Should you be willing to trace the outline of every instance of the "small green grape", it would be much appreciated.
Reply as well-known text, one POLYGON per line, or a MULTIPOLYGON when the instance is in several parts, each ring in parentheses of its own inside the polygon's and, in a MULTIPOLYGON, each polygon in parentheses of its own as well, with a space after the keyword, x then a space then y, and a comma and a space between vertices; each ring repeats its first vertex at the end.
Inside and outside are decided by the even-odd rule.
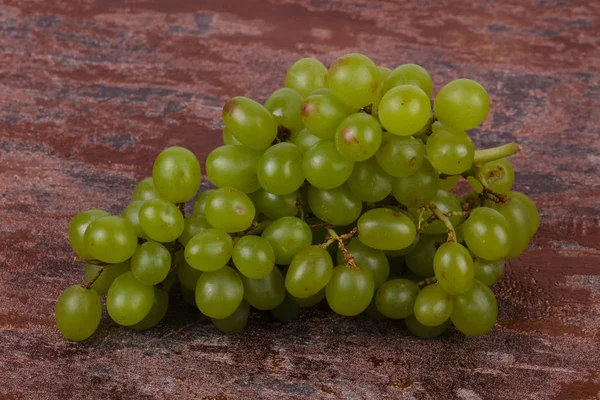
POLYGON ((206 160, 206 172, 208 177, 213 184, 219 188, 226 187, 233 187, 245 193, 251 193, 261 188, 257 176, 257 165, 263 151, 254 150, 244 146, 234 145, 224 145, 216 148, 210 152, 206 160))
POLYGON ((300 199, 300 195, 298 191, 293 192, 285 195, 279 195, 273 194, 261 189, 251 194, 250 196, 255 206, 257 211, 261 213, 270 219, 277 219, 286 216, 295 216, 298 214, 299 210, 297 203, 300 199))
POLYGON ((434 102, 434 113, 438 120, 445 125, 449 125, 462 130, 469 130, 479 125, 485 118, 489 110, 490 103, 488 95, 485 89, 478 83, 472 80, 466 79, 457 79, 447 84, 438 92, 434 102))
POLYGON ((429 138, 426 145, 426 151, 428 159, 435 168, 442 173, 450 175, 458 175, 470 169, 473 162, 475 149, 472 141, 468 134, 464 131, 443 126, 438 121, 432 125, 433 133, 429 138))
POLYGON ((291 88, 280 88, 271 94, 265 103, 265 107, 274 117, 279 128, 283 128, 288 130, 290 134, 297 133, 304 127, 300 116, 303 100, 303 96, 297 91, 291 88))
POLYGON ((253 279, 260 279, 269 275, 273 269, 275 264, 275 253, 272 247, 268 241, 261 237, 252 235, 248 235, 239 239, 233 247, 232 258, 235 265, 240 273, 244 276, 253 279))
POLYGON ((426 159, 417 172, 407 177, 394 179, 392 183, 392 194, 400 203, 406 206, 413 207, 421 206, 427 204, 436 196, 439 186, 438 174, 426 159))
POLYGON ((291 321, 297 318, 300 312, 301 308, 300 306, 293 302, 292 298, 288 293, 285 298, 281 304, 274 308, 270 310, 270 313, 274 319, 280 322, 286 323, 291 321))
POLYGON ((277 135, 277 123, 273 115, 264 107, 248 97, 238 96, 231 99, 223 106, 222 117, 225 126, 240 143, 249 148, 259 150, 265 149, 269 147, 277 135))
POLYGON ((234 312, 229 316, 225 318, 221 319, 211 319, 214 326, 222 332, 229 334, 234 334, 239 332, 243 330, 247 323, 250 312, 250 308, 249 304, 243 301, 234 312))
POLYGON ((476 256, 491 261, 505 258, 509 253, 511 249, 512 243, 510 236, 510 225, 504 216, 496 210, 486 207, 481 207, 472 210, 468 219, 462 224, 462 228, 464 239, 470 251, 476 256))
POLYGON ((415 173, 421 168, 424 159, 425 149, 423 142, 411 136, 407 137, 400 136, 388 133, 385 133, 382 138, 382 142, 376 154, 377 162, 386 173, 394 177, 402 178, 407 177, 415 173))
POLYGON ((206 189, 208 190, 203 190, 198 196, 195 201, 193 207, 193 214, 198 215, 204 215, 205 213, 206 202, 208 198, 209 195, 214 192, 214 189, 206 189))
POLYGON ((308 149, 321 140, 322 139, 313 134, 306 128, 300 131, 294 140, 294 142, 299 148, 303 155, 308 149))
POLYGON ((330 88, 335 96, 348 106, 357 110, 374 103, 380 90, 382 84, 377 67, 372 60, 361 54, 355 53, 351 53, 340 57, 333 61, 328 71, 327 80, 330 88))
POLYGON ((168 293, 164 291, 154 287, 154 298, 152 307, 147 315, 139 322, 131 326, 132 329, 140 331, 149 329, 153 327, 159 323, 164 317, 168 309, 169 299, 168 293))
POLYGON ((443 324, 451 315, 453 307, 452 296, 443 290, 441 286, 437 283, 424 287, 419 293, 416 299, 414 309, 414 314, 417 320, 422 324, 426 326, 437 326, 443 324))
POLYGON ((368 160, 361 162, 357 162, 354 166, 353 171, 347 181, 348 188, 359 200, 367 202, 378 202, 384 199, 391 193, 392 187, 392 177, 385 172, 379 165, 374 156, 368 160))
POLYGON ((504 273, 505 264, 505 260, 501 259, 493 261, 485 260, 480 258, 476 258, 473 263, 474 267, 475 275, 475 279, 484 284, 490 286, 496 283, 500 280, 504 273))
POLYGON ((285 86, 297 90, 304 98, 312 92, 317 89, 327 87, 327 68, 318 60, 314 58, 302 58, 292 65, 286 74, 285 81, 285 86))
POLYGON ((142 229, 139 220, 139 212, 141 207, 146 201, 133 201, 125 207, 121 215, 121 217, 130 223, 133 228, 135 232, 137 237, 142 238, 146 238, 145 234, 142 229))
POLYGON ((91 286, 98 294, 106 295, 111 285, 116 278, 126 272, 130 271, 130 261, 129 260, 116 264, 109 264, 102 266, 95 264, 85 264, 84 269, 84 279, 86 283, 91 282, 94 278, 98 277, 91 286))
POLYGON ((510 190, 514 182, 514 170, 509 160, 505 158, 491 161, 482 165, 476 172, 476 176, 482 176, 485 180, 486 183, 489 188, 499 193, 508 193, 510 190))
POLYGON ((431 98, 433 93, 433 84, 432 79, 428 72, 421 66, 414 64, 402 64, 387 75, 383 85, 383 94, 387 93, 392 88, 403 85, 412 85, 418 87, 426 94, 428 98, 431 98))
POLYGON ((409 316, 404 320, 407 327, 413 334, 421 338, 428 339, 434 338, 444 333, 447 329, 450 324, 450 319, 448 319, 443 323, 439 325, 435 326, 428 326, 421 324, 413 314, 409 316))
POLYGON ((296 254, 291 263, 285 278, 285 287, 292 296, 299 298, 307 298, 315 295, 325 287, 329 281, 331 277, 333 269, 333 263, 330 255, 326 250, 318 246, 313 245, 302 249, 296 254))
POLYGON ((244 286, 240 277, 231 267, 226 266, 218 270, 209 272, 205 272, 199 277, 195 291, 195 297, 197 306, 199 310, 210 318, 219 319, 223 319, 232 315, 241 304, 244 296, 244 286))
POLYGON ((131 224, 122 218, 117 216, 103 216, 92 221, 85 231, 84 239, 87 253, 94 259, 113 264, 123 262, 131 257, 137 248, 138 243, 136 234, 131 224))
POLYGON ((106 301, 106 305, 109 316, 117 323, 124 326, 129 326, 137 324, 147 316, 153 306, 154 300, 154 286, 146 285, 138 281, 131 272, 126 272, 115 279, 110 288, 107 294, 106 301))
POLYGON ((390 89, 383 97, 379 105, 378 112, 379 118, 383 127, 388 131, 394 134, 402 136, 409 136, 415 134, 426 125, 431 115, 431 107, 430 100, 425 93, 418 87, 410 85, 402 85, 390 89))
POLYGON ((377 208, 368 211, 361 216, 358 221, 358 229, 360 241, 371 248, 382 250, 399 250, 408 247, 414 240, 416 233, 416 229, 414 223, 406 214, 386 208, 377 208))
POLYGON ((276 220, 265 229, 262 234, 262 238, 266 239, 272 247, 275 253, 275 263, 281 265, 286 265, 290 264, 297 252, 303 248, 311 245, 312 241, 312 233, 308 225, 300 219, 295 217, 283 217, 276 220))
POLYGON ((439 284, 444 291, 452 295, 456 295, 464 293, 469 289, 473 283, 475 271, 472 258, 468 250, 460 244, 455 242, 448 242, 441 245, 434 255, 434 267, 435 275, 439 284))
POLYGON ((157 191, 163 199, 167 200, 174 203, 183 203, 193 198, 196 194, 200 186, 201 176, 201 167, 195 155, 190 151, 182 147, 173 146, 165 149, 156 158, 153 168, 152 179, 157 191))
POLYGON ((400 319, 405 318, 413 314, 415 302, 419 291, 418 285, 406 279, 393 279, 384 283, 379 289, 376 294, 376 305, 381 314, 388 318, 395 319, 400 319))
POLYGON ((301 116, 303 124, 312 134, 321 139, 333 139, 338 125, 349 115, 348 111, 344 105, 335 97, 329 94, 318 94, 316 95, 311 95, 304 100, 301 110, 301 116))
POLYGON ((477 336, 482 335, 490 331, 496 322, 498 311, 497 301, 492 291, 485 285, 475 279, 471 288, 466 292, 453 298, 453 308, 451 316, 452 323, 456 326, 457 329, 466 335, 471 336, 477 336))
POLYGON ((136 186, 133 192, 132 198, 132 202, 139 201, 144 201, 149 200, 160 197, 160 195, 156 189, 152 177, 148 177, 140 181, 136 186))
POLYGON ((303 156, 301 151, 295 144, 284 142, 275 145, 267 149, 260 158, 257 168, 257 175, 261 187, 271 193, 278 195, 285 195, 296 191, 304 182, 304 176, 302 166, 303 156))
POLYGON ((364 161, 372 157, 376 153, 380 146, 382 138, 382 130, 380 125, 376 118, 366 113, 357 113, 349 116, 342 121, 338 126, 334 138, 337 151, 348 160, 353 161, 364 161))
POLYGON ((162 244, 150 241, 139 245, 131 259, 131 270, 135 278, 142 283, 146 285, 156 285, 163 281, 167 276, 171 268, 171 254, 162 244))
POLYGON ((233 242, 228 233, 221 229, 208 229, 197 234, 189 240, 185 248, 184 253, 185 261, 192 267, 201 271, 215 271, 224 267, 230 259, 233 251, 233 242))
POLYGON ((527 249, 530 240, 533 234, 533 225, 531 221, 529 210, 526 204, 519 199, 514 198, 502 203, 495 203, 493 206, 494 209, 504 216, 508 223, 509 227, 511 245, 511 249, 506 258, 511 259, 515 258, 521 254, 527 249))
POLYGON ((348 160, 339 153, 336 148, 333 140, 321 140, 305 152, 302 167, 303 172, 306 179, 312 186, 321 189, 332 189, 342 185, 351 175, 354 165, 353 161, 348 160))
MULTIPOLYGON (((377 289, 383 285, 387 280, 390 272, 389 262, 384 252, 367 246, 361 242, 358 238, 352 238, 350 242, 345 246, 347 251, 353 256, 356 263, 361 267, 369 270, 372 275, 375 289, 377 289)), ((343 253, 338 248, 336 255, 336 260, 338 265, 345 264, 343 253)))
POLYGON ((174 204, 168 201, 159 198, 147 201, 140 207, 139 218, 140 225, 147 237, 153 240, 164 243, 175 241, 182 233, 185 225, 184 218, 178 207, 174 204))
POLYGON ((362 203, 350 190, 346 184, 332 189, 319 189, 311 185, 308 190, 308 204, 315 216, 324 221, 333 225, 340 226, 348 225, 355 221, 360 215, 362 208, 362 203))
MULTIPOLYGON (((198 279, 202 275, 202 271, 200 271, 192 267, 184 260, 182 254, 177 262, 177 276, 181 284, 182 288, 187 290, 193 294, 195 290, 198 279)), ((192 305, 195 306, 195 299, 192 305)))
POLYGON ((216 228, 222 229, 230 233, 243 231, 251 226, 256 215, 255 207, 250 198, 240 190, 233 188, 219 188, 210 194, 207 200, 205 211, 205 215, 210 225, 216 228))
POLYGON ((368 307, 374 295, 374 282, 370 271, 364 268, 353 269, 343 265, 338 265, 334 269, 330 280, 326 287, 326 299, 331 309, 339 315, 348 316, 358 315, 368 307))
POLYGON ((279 305, 283 302, 286 293, 285 288, 284 279, 279 268, 273 268, 267 276, 259 279, 252 279, 242 275, 240 277, 243 283, 244 291, 244 300, 253 307, 259 310, 271 310, 279 305))
POLYGON ((90 337, 98 329, 102 314, 102 304, 99 295, 92 289, 86 289, 79 285, 73 285, 66 289, 59 298, 57 303, 55 312, 56 324, 59 330, 67 339, 75 341, 81 341, 90 337))
POLYGON ((87 229, 91 222, 98 218, 111 215, 108 212, 97 209, 92 209, 90 210, 84 211, 76 215, 71 222, 68 229, 68 235, 70 246, 77 255, 86 260, 94 260, 93 256, 88 252, 84 237, 87 229))
POLYGON ((507 192, 508 198, 515 198, 520 200, 524 203, 528 210, 529 216, 531 220, 532 226, 532 234, 536 233, 539 227, 540 221, 540 216, 536 206, 534 202, 527 196, 523 193, 514 191, 507 192))
POLYGON ((183 231, 177 240, 181 245, 186 246, 190 239, 199 233, 208 229, 211 229, 212 227, 206 218, 202 215, 191 214, 185 217, 184 220, 184 227, 183 231))
POLYGON ((434 275, 434 269, 433 262, 436 250, 442 244, 446 242, 446 235, 422 235, 413 250, 407 254, 406 253, 405 260, 406 264, 410 271, 422 277, 429 277, 434 275))

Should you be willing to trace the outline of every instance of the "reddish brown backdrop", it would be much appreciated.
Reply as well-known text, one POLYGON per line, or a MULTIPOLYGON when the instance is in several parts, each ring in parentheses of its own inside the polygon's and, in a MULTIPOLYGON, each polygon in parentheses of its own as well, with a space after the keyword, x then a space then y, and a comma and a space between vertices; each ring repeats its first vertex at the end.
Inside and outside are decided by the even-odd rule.
POLYGON ((90 398, 313 399, 599 399, 600 386, 600 208, 599 55, 600 3, 591 1, 544 0, 503 2, 403 1, 240 0, 236 1, 130 0, 3 0, 0 13, 0 399, 90 398), (528 252, 508 265, 505 279, 494 288, 500 303, 499 321, 491 333, 482 338, 467 338, 453 330, 439 340, 425 341, 411 337, 399 322, 376 323, 365 318, 344 319, 319 310, 309 310, 297 321, 284 326, 264 316, 254 315, 244 335, 224 336, 174 296, 172 311, 158 328, 141 334, 112 324, 105 314, 99 332, 83 345, 66 342, 55 329, 53 311, 60 290, 81 280, 81 266, 73 262, 65 233, 71 217, 81 210, 97 206, 118 214, 127 202, 136 181, 150 174, 152 161, 162 147, 179 144, 192 149, 201 160, 220 142, 220 110, 227 97, 245 94, 262 101, 268 93, 281 86, 286 68, 302 56, 317 56, 327 63, 341 54, 358 51, 371 56, 378 64, 390 67, 407 62, 418 62, 431 72, 437 89, 453 78, 470 77, 482 83, 490 92, 493 107, 483 126, 472 133, 477 146, 485 147, 517 140, 525 150, 514 158, 517 188, 532 195, 542 212, 542 225, 528 252))

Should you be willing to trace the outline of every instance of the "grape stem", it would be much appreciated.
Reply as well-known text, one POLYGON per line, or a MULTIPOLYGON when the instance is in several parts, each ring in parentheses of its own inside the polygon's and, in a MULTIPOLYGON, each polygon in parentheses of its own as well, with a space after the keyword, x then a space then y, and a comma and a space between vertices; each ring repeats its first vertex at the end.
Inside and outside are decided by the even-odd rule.
POLYGON ((496 160, 510 156, 515 154, 523 148, 515 142, 512 142, 507 144, 500 146, 487 149, 477 150, 475 151, 473 163, 474 165, 479 166, 488 162, 496 160))
POLYGON ((450 242, 456 242, 456 233, 454 228, 448 216, 439 209, 434 203, 430 203, 427 207, 432 211, 435 217, 439 220, 443 222, 447 229, 448 238, 447 241, 450 242))
POLYGON ((105 265, 101 265, 96 275, 88 282, 84 285, 83 286, 85 289, 89 290, 93 284, 97 281, 103 272, 105 267, 103 266, 105 265))
POLYGON ((321 227, 325 227, 332 226, 329 223, 325 222, 320 222, 322 223, 318 223, 311 225, 309 225, 309 228, 313 229, 314 228, 321 227))
POLYGON ((264 221, 260 223, 254 221, 249 229, 245 234, 249 235, 253 235, 262 233, 267 226, 269 221, 264 221))
POLYGON ((347 233, 342 235, 338 235, 332 228, 328 228, 327 231, 331 239, 338 242, 338 246, 343 256, 348 268, 355 269, 359 269, 355 261, 354 257, 346 248, 344 244, 344 240, 347 240, 355 236, 358 232, 358 228, 354 227, 351 231, 347 233))
POLYGON ((428 285, 437 282, 437 278, 434 276, 432 276, 421 281, 417 282, 417 284, 420 288, 428 285))
POLYGON ((483 191, 481 195, 488 198, 493 201, 497 203, 504 203, 508 201, 508 197, 504 194, 495 191, 486 186, 483 186, 483 191))

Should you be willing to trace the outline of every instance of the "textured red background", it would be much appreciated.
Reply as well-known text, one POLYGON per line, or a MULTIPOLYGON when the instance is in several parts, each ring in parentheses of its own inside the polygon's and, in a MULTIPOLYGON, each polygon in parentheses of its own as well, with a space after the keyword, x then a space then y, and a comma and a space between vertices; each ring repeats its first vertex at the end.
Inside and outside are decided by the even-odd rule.
POLYGON ((600 207, 599 56, 600 2, 555 0, 496 2, 423 1, 223 0, 198 1, 168 0, 2 0, 0 16, 0 398, 113 398, 292 399, 311 398, 388 399, 600 399, 600 207), (82 210, 97 206, 118 214, 127 202, 136 181, 150 174, 152 161, 162 147, 178 144, 193 149, 201 160, 220 142, 220 110, 227 97, 245 94, 262 101, 268 93, 281 86, 286 69, 301 56, 317 56, 327 63, 345 52, 361 51, 388 68, 406 62, 418 62, 431 72, 437 89, 452 78, 469 77, 480 81, 490 92, 493 107, 484 125, 472 133, 477 146, 488 147, 516 139, 525 149, 513 159, 517 171, 516 188, 532 195, 542 212, 542 225, 528 252, 508 265, 505 279, 494 288, 500 303, 499 321, 493 331, 481 338, 467 338, 453 330, 439 340, 425 341, 411 337, 399 322, 376 323, 365 318, 344 319, 319 310, 309 310, 297 321, 284 326, 256 314, 243 335, 223 336, 176 296, 166 321, 150 332, 133 332, 115 325, 105 315, 98 333, 83 345, 65 342, 54 327, 54 305, 62 289, 82 280, 81 266, 73 262, 65 233, 71 216, 82 210))

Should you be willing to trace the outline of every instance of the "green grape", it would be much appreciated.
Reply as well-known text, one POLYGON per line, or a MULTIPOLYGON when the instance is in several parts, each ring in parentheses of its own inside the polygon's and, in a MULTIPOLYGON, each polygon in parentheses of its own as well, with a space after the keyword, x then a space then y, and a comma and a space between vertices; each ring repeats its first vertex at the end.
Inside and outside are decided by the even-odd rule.
POLYGON ((169 299, 168 293, 160 289, 154 288, 154 298, 152 307, 147 315, 139 322, 131 326, 132 329, 140 331, 149 329, 153 327, 159 323, 164 317, 168 309, 169 299))
POLYGON ((243 283, 244 293, 244 300, 253 307, 259 310, 270 310, 276 307, 282 303, 286 294, 284 279, 279 268, 273 268, 268 275, 260 279, 252 279, 240 274, 240 277, 243 283))
POLYGON ((99 296, 94 289, 86 289, 80 285, 73 285, 66 289, 59 298, 56 307, 55 314, 57 329, 68 339, 74 341, 81 341, 90 337, 98 329, 102 314, 102 304, 99 296))
POLYGON ((388 318, 382 314, 377 308, 376 301, 376 296, 373 296, 373 298, 370 303, 368 307, 365 309, 364 314, 368 316, 371 319, 377 321, 385 320, 388 318))
POLYGON ((452 296, 443 290, 441 286, 437 283, 423 287, 417 296, 414 307, 414 314, 417 320, 422 324, 428 326, 435 326, 443 324, 451 315, 453 306, 452 296))
POLYGON ((196 199, 193 206, 193 214, 198 215, 202 215, 202 217, 205 213, 205 209, 207 200, 210 194, 214 192, 214 189, 208 189, 201 192, 196 199))
POLYGON ((462 228, 464 239, 469 249, 475 256, 492 261, 504 258, 509 254, 512 244, 510 236, 510 225, 504 216, 494 209, 486 207, 482 207, 472 210, 468 219, 462 224, 462 228))
POLYGON ((428 161, 425 159, 422 165, 417 172, 407 177, 394 179, 392 183, 392 193, 396 200, 405 206, 414 207, 425 205, 435 198, 439 187, 438 174, 428 161))
POLYGON ((387 93, 392 88, 403 85, 412 85, 418 87, 426 94, 428 98, 431 98, 433 93, 433 84, 432 79, 428 72, 421 66, 414 64, 403 64, 396 68, 387 75, 383 85, 383 94, 387 93))
POLYGON ((321 189, 332 189, 341 186, 350 176, 353 170, 354 162, 348 160, 341 155, 336 149, 333 140, 323 140, 313 146, 305 152, 302 167, 306 180, 315 187, 321 189))
POLYGON ((265 107, 274 117, 279 128, 285 128, 291 134, 299 132, 303 127, 303 125, 300 114, 303 101, 303 96, 297 91, 291 88, 280 88, 271 94, 265 103, 265 107))
POLYGON ((359 200, 367 202, 378 202, 386 198, 391 192, 392 177, 385 172, 379 165, 374 157, 365 161, 356 163, 352 173, 348 179, 347 184, 350 190, 359 200))
POLYGON ((87 229, 91 222, 98 218, 111 215, 108 212, 97 209, 92 209, 90 210, 84 211, 76 215, 71 222, 68 229, 68 237, 70 245, 74 252, 80 257, 87 260, 92 260, 95 258, 88 252, 84 237, 87 229))
POLYGON ((204 272, 198 279, 195 294, 196 304, 198 308, 202 313, 210 318, 219 319, 223 319, 228 317, 233 314, 240 305, 244 297, 244 286, 240 277, 237 272, 230 267, 226 266, 218 270, 209 272, 204 272))
MULTIPOLYGON (((203 272, 191 267, 184 259, 177 262, 177 276, 181 284, 182 288, 186 289, 192 293, 195 291, 196 285, 199 278, 203 272)), ((195 299, 192 305, 195 306, 195 299)))
POLYGON ((325 95, 334 96, 330 88, 324 87, 325 88, 320 88, 316 89, 310 93, 307 97, 312 95, 316 95, 321 94, 325 95))
POLYGON ((297 318, 300 313, 301 307, 294 302, 289 294, 287 294, 284 299, 282 303, 276 307, 270 310, 270 313, 274 319, 280 322, 286 323, 291 321, 297 318))
POLYGON ((208 198, 205 210, 205 215, 211 226, 221 229, 231 233, 244 231, 251 226, 256 215, 255 207, 250 198, 240 190, 233 188, 220 188, 211 193, 208 198))
POLYGON ((153 168, 152 178, 157 191, 163 199, 167 200, 174 203, 183 203, 193 198, 196 194, 200 186, 201 176, 201 167, 195 155, 190 151, 182 147, 173 146, 165 149, 156 158, 153 168))
POLYGON ((446 242, 446 235, 422 235, 414 249, 405 256, 405 262, 410 271, 422 277, 429 277, 434 275, 434 269, 433 262, 436 250, 442 244, 446 242))
POLYGON ((292 260, 285 278, 285 287, 292 296, 299 298, 307 298, 315 295, 326 286, 331 277, 333 269, 333 263, 330 254, 324 249, 318 246, 314 245, 300 250, 292 260))
POLYGON ((479 258, 475 258, 474 263, 473 261, 475 275, 475 279, 480 282, 488 286, 490 286, 498 282, 502 277, 504 273, 505 264, 505 260, 501 259, 493 261, 486 260, 479 258))
POLYGON ((239 239, 235 244, 233 248, 232 257, 234 263, 240 274, 252 279, 260 279, 269 275, 273 269, 275 264, 275 253, 269 242, 265 239, 261 237, 252 235, 248 235, 239 239))
POLYGON ((141 206, 139 214, 139 222, 146 236, 152 240, 164 243, 175 241, 183 232, 185 225, 184 218, 181 212, 177 206, 170 202, 159 198, 147 201, 141 206))
POLYGON ((464 293, 469 290, 473 282, 475 273, 472 258, 468 250, 460 244, 455 242, 446 242, 439 247, 434 256, 434 269, 435 275, 439 284, 444 291, 452 295, 456 295, 464 293))
POLYGON ((498 311, 497 301, 493 293, 489 288, 479 281, 475 280, 470 290, 453 298, 453 308, 451 316, 452 322, 459 331, 469 336, 477 336, 482 335, 490 331, 496 322, 498 311))
MULTIPOLYGON (((418 243, 420 239, 420 234, 421 233, 417 232, 411 244, 407 247, 403 249, 397 250, 385 250, 384 252, 387 257, 397 258, 406 256, 408 254, 415 248, 418 243)), ((418 220, 417 216, 408 210, 404 210, 398 207, 388 207, 397 212, 401 212, 408 216, 415 226, 417 226, 418 220)))
POLYGON ((300 199, 300 195, 298 191, 293 192, 285 195, 279 195, 273 194, 261 189, 251 194, 250 196, 255 206, 257 211, 261 213, 270 219, 277 219, 286 216, 295 216, 298 214, 299 210, 297 203, 300 199))
POLYGON ((185 248, 184 253, 185 261, 192 267, 201 271, 215 271, 220 269, 225 266, 230 259, 233 251, 233 242, 231 237, 223 229, 208 229, 197 234, 189 240, 185 248))
POLYGON ((339 124, 335 133, 335 143, 337 151, 343 156, 351 161, 364 161, 372 157, 378 150, 382 140, 382 130, 376 118, 366 113, 359 113, 350 115, 339 124))
POLYGON ((302 122, 307 129, 314 135, 322 139, 333 139, 338 125, 349 115, 348 110, 334 95, 320 94, 308 96, 302 104, 301 113, 302 122))
POLYGON ((413 137, 404 137, 388 133, 385 133, 382 138, 382 142, 380 147, 376 154, 376 159, 378 163, 385 172, 394 177, 404 178, 416 173, 421 167, 423 163, 425 151, 425 146, 421 141, 413 137))
POLYGON ((416 234, 416 229, 412 220, 404 213, 386 208, 376 208, 365 212, 359 219, 357 224, 359 233, 358 237, 362 243, 372 248, 382 250, 399 250, 408 247, 414 241, 416 234))
MULTIPOLYGON (((357 238, 353 238, 345 247, 348 252, 353 256, 356 263, 361 267, 369 270, 372 275, 375 289, 381 287, 388 278, 390 270, 389 262, 384 252, 380 250, 374 249, 365 245, 357 238)), ((345 264, 343 253, 338 249, 336 256, 337 265, 345 264)))
POLYGON ((374 103, 381 86, 380 76, 377 67, 372 60, 361 54, 351 53, 340 57, 333 62, 330 67, 328 73, 327 78, 329 86, 335 96, 348 106, 357 110, 374 103))
POLYGON ((131 270, 135 278, 142 283, 146 285, 155 285, 160 283, 166 278, 171 268, 171 254, 162 244, 150 241, 141 244, 131 258, 131 270))
POLYGON ((303 155, 310 147, 311 147, 322 139, 313 134, 306 128, 301 130, 295 138, 293 142, 297 145, 303 155))
POLYGON ((243 145, 252 149, 261 150, 269 147, 277 135, 277 123, 274 116, 265 107, 251 99, 242 96, 238 96, 231 99, 224 105, 222 113, 222 118, 226 128, 231 131, 232 135, 243 145))
POLYGON ((152 177, 148 177, 140 181, 136 186, 133 192, 132 198, 132 202, 139 201, 144 201, 149 200, 160 197, 160 195, 156 189, 152 177))
POLYGON ((440 325, 434 326, 428 326, 421 324, 413 314, 404 319, 406 325, 410 332, 417 336, 421 338, 427 339, 431 339, 441 335, 445 332, 450 324, 450 318, 440 325))
POLYGON ((386 67, 380 66, 377 67, 379 73, 379 77, 381 82, 384 82, 391 72, 391 69, 386 67))
POLYGON ((408 84, 391 88, 383 97, 379 105, 378 112, 379 118, 383 127, 388 131, 394 134, 402 136, 409 136, 415 134, 426 125, 429 120, 431 113, 431 107, 430 100, 422 89, 408 84))
MULTIPOLYGON (((445 191, 440 189, 437 192, 435 196, 430 202, 436 205, 436 206, 441 212, 446 213, 457 211, 462 211, 462 206, 459 199, 454 195, 445 191)), ((444 223, 439 220, 437 220, 427 225, 423 230, 422 233, 428 235, 436 235, 446 233, 447 229, 444 223)), ((462 222, 462 217, 459 215, 450 217, 449 219, 453 226, 456 227, 462 222)), ((426 221, 434 214, 429 210, 423 213, 423 220, 426 221)))
POLYGON ((308 204, 314 215, 323 221, 336 226, 343 226, 348 225, 355 221, 360 215, 362 208, 362 203, 350 190, 346 184, 329 190, 319 189, 310 185, 308 192, 308 204))
POLYGON ((326 287, 326 298, 330 307, 335 313, 345 316, 352 316, 357 315, 364 311, 369 305, 374 295, 374 282, 370 271, 365 268, 352 269, 344 265, 338 265, 334 269, 330 280, 326 287))
POLYGON ((505 158, 494 160, 482 165, 476 172, 476 177, 482 176, 490 189, 503 194, 509 192, 514 182, 514 170, 509 160, 505 158))
POLYGON ((218 147, 210 152, 206 160, 206 172, 208 177, 213 184, 218 187, 233 187, 245 193, 251 193, 261 188, 257 177, 257 164, 263 152, 251 149, 244 146, 232 145, 218 147))
POLYGON ((91 282, 97 275, 98 277, 91 286, 98 294, 106 295, 113 281, 119 276, 126 272, 130 271, 130 261, 129 260, 116 264, 109 264, 102 266, 94 264, 85 264, 84 269, 84 279, 86 283, 91 282))
POLYGON ((94 259, 113 264, 120 263, 130 258, 136 250, 138 243, 137 237, 131 224, 122 218, 117 216, 104 216, 93 220, 85 231, 84 239, 87 253, 94 259))
POLYGON ((242 145, 233 135, 231 131, 229 129, 225 128, 222 133, 222 140, 224 145, 242 145))
POLYGON ((493 208, 505 217, 509 226, 511 249, 506 258, 512 259, 520 255, 527 249, 530 240, 533 234, 533 228, 528 207, 520 199, 514 198, 504 203, 494 203, 493 208))
POLYGON ((290 264, 297 252, 303 248, 311 245, 312 241, 312 233, 308 225, 300 219, 295 217, 283 217, 276 220, 267 227, 263 232, 261 236, 269 242, 275 253, 275 263, 281 265, 286 265, 290 264))
POLYGON ((413 314, 416 299, 419 292, 419 287, 414 283, 405 279, 394 279, 386 282, 380 287, 375 296, 377 308, 381 314, 388 318, 395 319, 400 319, 405 318, 413 314))
POLYGON ((302 308, 308 308, 314 306, 318 304, 325 299, 326 295, 326 288, 324 288, 316 294, 310 297, 306 298, 297 298, 293 296, 288 294, 293 302, 302 308))
POLYGON ((308 96, 314 90, 327 87, 327 68, 318 60, 314 58, 302 58, 292 65, 285 75, 285 87, 294 89, 304 97, 308 96))
POLYGON ((211 229, 212 227, 206 218, 202 215, 191 214, 185 217, 184 220, 184 228, 182 233, 177 240, 181 245, 186 246, 190 239, 199 233, 208 229, 211 229))
POLYGON ((536 233, 539 227, 540 221, 540 217, 539 213, 535 204, 529 197, 522 193, 514 191, 507 192, 508 198, 515 198, 520 200, 524 203, 528 210, 528 212, 532 225, 532 234, 536 233))
POLYGON ((460 180, 461 176, 459 175, 455 175, 453 176, 448 176, 444 178, 439 177, 439 181, 440 189, 441 189, 448 192, 455 188, 458 183, 460 180))
POLYGON ((271 193, 278 195, 284 195, 289 194, 297 190, 304 182, 304 176, 302 168, 303 154, 296 144, 284 142, 275 145, 266 150, 260 159, 257 168, 257 175, 261 187, 271 193))
POLYGON ((249 304, 243 301, 234 312, 229 316, 225 318, 221 319, 211 319, 212 322, 217 329, 224 333, 230 334, 234 334, 240 332, 246 326, 250 312, 250 308, 249 304))
POLYGON ((133 228, 135 232, 137 237, 142 238, 146 237, 140 225, 139 220, 139 211, 141 207, 146 201, 133 201, 125 207, 121 215, 121 217, 129 222, 133 228))
POLYGON ((115 279, 108 292, 106 298, 106 305, 108 313, 113 320, 120 325, 127 326, 135 325, 144 319, 150 311, 154 302, 154 286, 146 285, 138 281, 131 272, 126 272, 115 279))
POLYGON ((474 146, 472 141, 468 134, 464 131, 443 126, 438 121, 432 125, 433 133, 429 138, 426 145, 426 151, 428 159, 435 168, 442 173, 450 175, 458 175, 470 169, 473 162, 474 154, 474 146))
POLYGON ((438 120, 445 125, 449 125, 462 130, 469 130, 479 125, 485 118, 489 110, 490 103, 488 95, 485 89, 478 83, 472 80, 466 79, 458 79, 448 83, 438 92, 434 102, 434 113, 438 120))

